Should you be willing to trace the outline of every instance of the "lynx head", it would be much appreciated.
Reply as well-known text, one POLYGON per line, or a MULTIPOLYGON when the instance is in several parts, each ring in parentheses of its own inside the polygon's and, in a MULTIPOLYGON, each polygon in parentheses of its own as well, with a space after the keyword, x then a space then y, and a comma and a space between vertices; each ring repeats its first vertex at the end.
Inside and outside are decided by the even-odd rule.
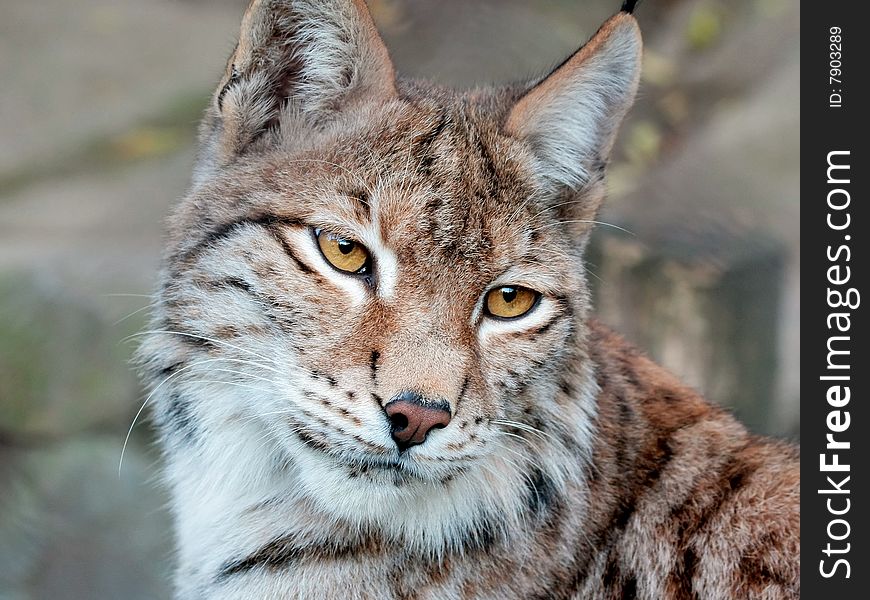
POLYGON ((635 19, 624 11, 607 21, 589 42, 546 77, 521 85, 461 92, 399 79, 362 0, 254 0, 245 14, 239 39, 201 127, 201 150, 191 192, 173 214, 155 323, 141 351, 174 486, 193 486, 194 473, 214 471, 212 486, 238 486, 237 498, 289 495, 329 518, 435 546, 489 535, 493 523, 529 517, 545 502, 556 502, 567 477, 578 471, 590 444, 594 391, 583 349, 588 298, 582 252, 603 195, 603 173, 616 131, 636 92, 641 44, 635 19))

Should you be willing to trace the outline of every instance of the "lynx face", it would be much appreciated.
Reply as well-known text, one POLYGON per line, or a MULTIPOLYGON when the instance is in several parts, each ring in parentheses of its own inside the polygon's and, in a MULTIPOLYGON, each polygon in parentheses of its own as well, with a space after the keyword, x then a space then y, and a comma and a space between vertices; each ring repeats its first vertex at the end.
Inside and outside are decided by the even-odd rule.
POLYGON ((591 41, 546 79, 512 88, 458 93, 398 80, 362 2, 332 0, 324 2, 255 1, 246 13, 240 41, 203 124, 201 155, 192 191, 172 216, 165 271, 153 329, 141 353, 155 392, 156 419, 171 457, 170 478, 180 485, 201 464, 209 465, 219 486, 235 480, 254 502, 263 483, 332 517, 435 549, 509 527, 583 471, 576 461, 589 453, 594 390, 583 347, 588 299, 581 253, 602 196, 603 169, 617 128, 636 89, 640 44, 634 19, 625 13, 611 19, 591 41))
MULTIPOLYGON (((355 495, 429 493, 469 470, 495 469, 506 477, 523 477, 512 464, 524 457, 513 457, 515 429, 528 427, 572 436, 579 419, 554 404, 555 388, 576 326, 575 316, 586 309, 586 292, 575 242, 559 223, 564 217, 549 209, 529 173, 522 146, 455 111, 410 105, 393 107, 388 116, 352 136, 337 135, 328 149, 299 154, 269 153, 239 172, 230 171, 196 193, 210 213, 197 215, 198 241, 181 246, 172 259, 177 268, 165 290, 172 300, 165 328, 215 340, 196 356, 209 361, 178 378, 194 387, 202 376, 222 399, 223 418, 250 419, 263 427, 289 460, 303 456, 311 461, 311 487, 321 487, 324 476, 348 481, 331 483, 355 495), (413 394, 448 413, 446 426, 429 430, 424 443, 404 447, 391 436, 393 422, 384 407, 404 394, 413 394), (233 216, 211 215, 216 203, 233 216), (486 146, 474 139, 486 135, 486 146)), ((198 436, 196 416, 180 433, 198 436)), ((194 410, 215 411, 214 402, 205 398, 194 410)))

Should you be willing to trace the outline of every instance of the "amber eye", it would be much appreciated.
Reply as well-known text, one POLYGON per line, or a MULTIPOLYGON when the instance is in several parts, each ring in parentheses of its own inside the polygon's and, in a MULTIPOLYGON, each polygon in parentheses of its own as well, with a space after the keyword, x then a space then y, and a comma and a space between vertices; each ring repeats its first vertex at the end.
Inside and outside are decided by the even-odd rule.
POLYGON ((526 315, 535 305, 539 297, 538 293, 527 288, 515 286, 503 286, 489 291, 485 299, 486 310, 492 316, 503 319, 511 319, 526 315))
POLYGON ((335 268, 343 272, 363 275, 369 272, 370 256, 365 247, 358 243, 325 231, 317 229, 315 233, 318 245, 325 259, 335 268))

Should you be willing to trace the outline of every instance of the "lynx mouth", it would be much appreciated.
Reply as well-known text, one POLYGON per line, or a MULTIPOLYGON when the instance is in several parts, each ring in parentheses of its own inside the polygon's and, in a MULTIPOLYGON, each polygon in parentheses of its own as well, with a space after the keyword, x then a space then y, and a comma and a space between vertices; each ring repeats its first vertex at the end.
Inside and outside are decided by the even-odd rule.
POLYGON ((366 454, 360 454, 349 459, 345 459, 347 466, 356 470, 378 472, 401 472, 412 473, 420 469, 414 467, 406 458, 402 457, 377 456, 366 454))
POLYGON ((364 480, 377 484, 389 484, 397 487, 415 482, 424 483, 430 479, 418 470, 404 461, 370 457, 360 457, 355 461, 346 462, 345 466, 349 479, 364 480))
POLYGON ((418 457, 412 449, 401 452, 398 449, 368 445, 355 448, 343 448, 320 436, 317 431, 309 430, 302 422, 294 421, 294 434, 307 450, 315 456, 327 459, 326 463, 318 461, 322 469, 336 469, 346 474, 348 478, 368 480, 377 483, 390 483, 396 485, 413 482, 430 483, 458 476, 468 465, 463 465, 458 467, 445 460, 435 460, 418 457))

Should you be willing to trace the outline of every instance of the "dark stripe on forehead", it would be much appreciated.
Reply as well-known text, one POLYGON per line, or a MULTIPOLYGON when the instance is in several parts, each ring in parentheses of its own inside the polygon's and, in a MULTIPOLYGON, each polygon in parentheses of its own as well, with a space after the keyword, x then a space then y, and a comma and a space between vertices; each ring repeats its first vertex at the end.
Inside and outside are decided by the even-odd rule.
POLYGON ((348 191, 343 192, 343 195, 355 201, 354 205, 357 210, 358 216, 365 220, 369 220, 371 217, 371 196, 367 191, 360 189, 353 189, 348 191))
POLYGON ((436 154, 433 148, 436 141, 447 129, 451 123, 450 118, 446 110, 442 110, 436 125, 431 131, 419 138, 415 151, 415 155, 418 173, 423 176, 427 176, 431 174, 436 158, 436 154))
POLYGON ((487 185, 487 190, 490 194, 495 195, 498 185, 498 171, 492 154, 482 138, 476 131, 474 134, 477 148, 481 158, 487 185))
POLYGON ((432 151, 432 147, 440 136, 449 126, 451 122, 446 110, 442 110, 438 116, 438 120, 434 127, 428 132, 417 139, 417 152, 421 157, 432 151))
POLYGON ((442 110, 436 125, 430 132, 418 139, 418 148, 421 150, 428 150, 441 134, 443 133, 450 123, 450 118, 446 110, 442 110))

